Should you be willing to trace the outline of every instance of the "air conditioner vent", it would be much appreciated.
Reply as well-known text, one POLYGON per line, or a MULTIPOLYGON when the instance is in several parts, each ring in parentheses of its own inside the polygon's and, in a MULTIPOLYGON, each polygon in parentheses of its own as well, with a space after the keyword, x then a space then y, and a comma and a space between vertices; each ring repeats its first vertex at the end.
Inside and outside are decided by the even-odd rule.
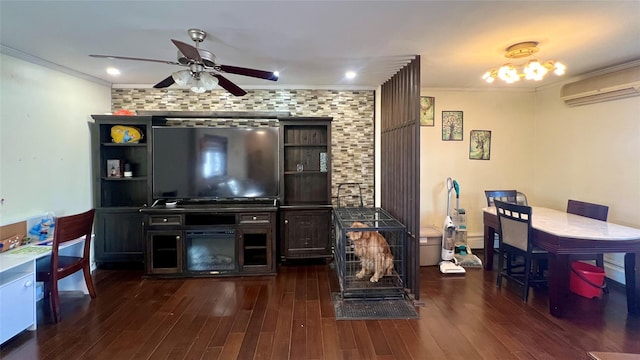
POLYGON ((640 66, 633 67, 601 75, 591 77, 564 85, 561 89, 560 97, 568 106, 576 106, 620 99, 636 96, 640 96, 640 66))

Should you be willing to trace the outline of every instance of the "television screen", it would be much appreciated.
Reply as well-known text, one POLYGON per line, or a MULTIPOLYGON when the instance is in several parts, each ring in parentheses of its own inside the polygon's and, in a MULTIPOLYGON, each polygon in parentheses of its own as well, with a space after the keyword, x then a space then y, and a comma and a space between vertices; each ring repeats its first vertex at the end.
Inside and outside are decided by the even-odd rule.
POLYGON ((272 127, 248 128, 182 127, 153 127, 153 199, 169 199, 210 200, 240 198, 277 198, 279 189, 278 182, 279 175, 278 164, 278 128, 272 127))

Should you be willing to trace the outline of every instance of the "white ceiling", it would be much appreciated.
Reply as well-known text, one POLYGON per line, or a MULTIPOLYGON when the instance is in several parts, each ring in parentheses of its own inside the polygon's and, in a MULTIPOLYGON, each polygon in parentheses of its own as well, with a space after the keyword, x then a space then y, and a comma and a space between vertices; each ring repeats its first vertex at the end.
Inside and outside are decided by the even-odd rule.
MULTIPOLYGON (((280 72, 278 83, 231 74, 224 76, 246 88, 273 87, 374 88, 388 79, 414 55, 421 55, 421 87, 442 88, 494 88, 507 86, 499 83, 485 84, 480 77, 484 72, 505 62, 504 49, 514 43, 531 40, 540 42, 538 58, 559 60, 567 65, 567 78, 607 67, 640 59, 640 1, 308 1, 116 1, 110 0, 60 1, 0 0, 0 49, 4 53, 38 62, 50 63, 118 85, 137 84, 154 85, 180 67, 173 65, 136 61, 91 58, 88 54, 104 54, 176 61, 176 49, 169 39, 191 43, 186 29, 199 27, 209 34, 201 46, 217 55, 217 63, 280 72), (106 66, 118 67, 122 73, 117 79, 106 74, 106 66), (358 70, 358 78, 348 81, 343 78, 345 70, 358 70)), ((533 88, 559 81, 555 75, 549 75, 541 82, 522 82, 509 88, 533 88)))

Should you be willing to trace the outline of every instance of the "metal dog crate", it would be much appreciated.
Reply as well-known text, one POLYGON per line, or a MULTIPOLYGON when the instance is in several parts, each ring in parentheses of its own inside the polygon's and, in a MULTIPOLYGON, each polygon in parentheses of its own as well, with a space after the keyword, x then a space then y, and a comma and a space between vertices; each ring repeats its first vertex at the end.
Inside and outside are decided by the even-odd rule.
POLYGON ((402 298, 405 294, 404 288, 406 269, 406 231, 405 226, 395 219, 383 209, 379 208, 347 207, 343 208, 334 208, 334 216, 335 238, 336 244, 334 254, 342 298, 370 298, 374 299, 387 298, 402 298), (378 231, 387 241, 394 259, 394 269, 393 274, 384 276, 377 282, 370 282, 371 274, 357 280, 356 275, 361 269, 361 261, 355 254, 351 241, 346 232, 378 231), (355 228, 351 226, 355 222, 360 222, 368 226, 367 228, 355 228))

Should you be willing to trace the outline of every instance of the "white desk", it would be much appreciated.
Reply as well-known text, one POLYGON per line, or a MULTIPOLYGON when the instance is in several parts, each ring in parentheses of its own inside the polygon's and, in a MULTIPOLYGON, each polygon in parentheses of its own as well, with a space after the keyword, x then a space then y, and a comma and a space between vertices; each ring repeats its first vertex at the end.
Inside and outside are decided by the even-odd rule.
MULTIPOLYGON (((24 330, 35 330, 37 326, 36 311, 36 295, 35 272, 37 259, 50 255, 50 245, 44 253, 19 254, 15 252, 24 247, 0 253, 0 344, 24 330)), ((81 271, 59 281, 59 291, 82 291, 88 295, 88 290, 81 271)), ((84 240, 76 240, 66 244, 60 251, 62 255, 73 256, 81 256, 84 240)), ((27 245, 31 247, 43 248, 43 245, 27 245)))

